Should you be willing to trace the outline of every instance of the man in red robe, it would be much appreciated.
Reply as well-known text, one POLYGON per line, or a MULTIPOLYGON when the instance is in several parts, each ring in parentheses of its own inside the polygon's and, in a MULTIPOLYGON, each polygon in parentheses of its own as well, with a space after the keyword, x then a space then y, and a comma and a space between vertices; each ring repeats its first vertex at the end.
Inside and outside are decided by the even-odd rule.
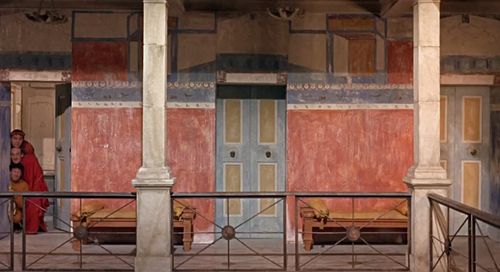
MULTIPOLYGON (((25 135, 23 131, 18 129, 11 132, 11 159, 13 163, 20 160, 24 167, 23 179, 28 183, 30 191, 39 192, 45 192, 49 190, 43 176, 43 171, 35 155, 33 146, 28 142, 23 139, 25 135)), ((36 234, 39 230, 43 231, 47 231, 46 225, 44 221, 44 214, 49 206, 48 198, 31 198, 26 203, 24 211, 26 215, 26 222, 24 222, 24 229, 27 234, 36 234)))

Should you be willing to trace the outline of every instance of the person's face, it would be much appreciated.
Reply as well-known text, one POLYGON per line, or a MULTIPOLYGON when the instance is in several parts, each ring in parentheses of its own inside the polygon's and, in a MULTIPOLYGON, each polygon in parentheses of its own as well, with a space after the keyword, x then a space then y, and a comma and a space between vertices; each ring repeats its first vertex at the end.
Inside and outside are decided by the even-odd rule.
POLYGON ((16 182, 20 180, 22 175, 22 171, 21 170, 17 168, 13 168, 10 172, 11 181, 12 181, 16 182))
POLYGON ((24 139, 23 136, 19 135, 13 135, 11 138, 11 145, 14 147, 20 148, 22 144, 24 139))
POLYGON ((10 152, 11 157, 11 161, 16 164, 21 162, 22 158, 21 148, 15 148, 15 147, 11 149, 11 154, 10 152))

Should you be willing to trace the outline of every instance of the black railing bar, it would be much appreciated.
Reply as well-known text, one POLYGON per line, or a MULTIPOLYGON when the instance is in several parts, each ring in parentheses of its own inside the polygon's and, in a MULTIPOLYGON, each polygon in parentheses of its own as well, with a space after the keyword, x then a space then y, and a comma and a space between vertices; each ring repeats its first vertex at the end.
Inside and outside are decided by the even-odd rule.
POLYGON ((39 197, 48 198, 136 198, 136 193, 132 192, 126 193, 128 192, 0 192, 0 198, 17 196, 21 196, 29 198, 39 197))
MULTIPOLYGON (((500 271, 500 269, 495 259, 495 257, 492 252, 490 247, 487 242, 480 227, 480 226, 477 221, 473 220, 473 221, 476 225, 477 229, 479 232, 481 236, 479 239, 481 239, 483 242, 487 250, 491 260, 495 266, 496 270, 499 271, 500 271)), ((477 265, 477 262, 476 263, 477 265)))
POLYGON ((429 193, 427 197, 431 200, 464 213, 469 214, 486 223, 496 227, 500 229, 500 217, 484 211, 471 207, 460 202, 456 201, 450 199, 434 193, 429 193))
MULTIPOLYGON (((73 253, 65 252, 55 252, 50 254, 50 256, 76 256, 81 254, 75 251, 73 253)), ((107 257, 111 256, 110 254, 96 253, 87 253, 83 252, 81 256, 95 256, 99 257, 99 256, 103 257, 107 257)), ((135 257, 136 255, 135 254, 127 253, 113 253, 113 255, 127 257, 127 256, 131 257, 135 257)), ((29 255, 43 255, 46 253, 42 251, 31 251, 26 253, 29 255)), ((16 252, 17 255, 20 252, 16 252)))
MULTIPOLYGON (((55 248, 50 251, 45 253, 40 257, 34 261, 30 263, 31 264, 25 266, 25 268, 28 268, 36 263, 47 256, 51 255, 53 252, 65 245, 69 242, 73 240, 73 237, 71 237, 64 242, 60 244, 55 248)), ((32 255, 27 252, 26 253, 25 255, 32 255)))
MULTIPOLYGON (((183 253, 176 253, 172 255, 180 257, 198 256, 203 257, 201 256, 210 257, 223 257, 227 256, 227 253, 207 253, 203 254, 189 253, 181 254, 183 253)), ((241 257, 250 256, 259 256, 255 254, 243 253, 231 253, 231 256, 237 256, 241 257)), ((280 257, 285 255, 281 253, 262 253, 259 255, 268 256, 276 256, 280 257)))
POLYGON ((98 218, 96 222, 93 222, 87 226, 87 230, 89 230, 89 231, 98 224, 104 221, 108 218, 114 214, 118 213, 121 210, 125 209, 127 206, 130 207, 129 205, 135 202, 135 199, 132 199, 123 205, 118 208, 115 209, 102 218, 98 218))
POLYGON ((211 246, 218 242, 218 241, 222 239, 222 236, 212 242, 206 245, 192 256, 191 256, 185 260, 184 260, 179 264, 178 264, 174 267, 174 271, 175 270, 179 267, 191 260, 193 258, 197 256, 200 256, 200 254, 211 246))
POLYGON ((223 272, 221 271, 240 272, 259 271, 283 271, 281 268, 277 269, 276 268, 262 269, 234 269, 230 268, 232 269, 176 269, 173 271, 192 272, 198 272, 202 271, 205 272, 223 272))
POLYGON ((371 244, 369 244, 366 240, 361 237, 359 238, 368 246, 378 253, 382 256, 386 257, 387 258, 395 263, 396 263, 402 266, 403 267, 407 268, 409 267, 405 265, 390 257, 390 255, 384 254, 385 253, 381 251, 376 248, 371 244))
POLYGON ((102 269, 98 269, 86 268, 79 270, 81 269, 67 268, 52 269, 44 268, 33 268, 29 269, 22 270, 24 271, 59 271, 63 272, 74 271, 98 271, 107 272, 111 271, 116 272, 124 272, 135 271, 132 269, 108 269, 110 268, 102 269))
POLYGON ((309 268, 308 269, 300 270, 301 271, 322 271, 320 272, 329 271, 339 271, 343 272, 350 271, 408 271, 408 268, 394 268, 390 269, 384 268, 384 270, 382 270, 379 268, 354 268, 356 269, 348 268, 340 268, 330 269, 326 269, 316 268, 318 269, 312 268, 313 269, 309 268))
POLYGON ((294 196, 302 198, 317 197, 321 197, 352 198, 402 198, 411 199, 411 193, 407 192, 291 192, 290 194, 294 196))
MULTIPOLYGON (((236 236, 241 233, 242 234, 282 234, 285 232, 281 231, 274 231, 276 232, 271 231, 265 232, 267 231, 237 231, 237 232, 236 236)), ((251 240, 266 239, 264 238, 244 238, 238 237, 241 239, 253 239, 251 240)))
POLYGON ((186 193, 182 192, 177 193, 176 192, 172 193, 172 198, 209 198, 207 199, 214 198, 284 198, 287 196, 293 195, 293 193, 277 192, 200 192, 186 193))
POLYGON ((411 199, 411 193, 407 192, 260 192, 254 191, 252 192, 194 192, 190 193, 180 192, 173 192, 171 197, 178 198, 190 198, 194 197, 199 198, 224 198, 228 197, 233 198, 275 198, 291 196, 304 198, 315 197, 326 197, 349 198, 402 198, 411 199))
MULTIPOLYGON (((234 229, 237 229, 243 225, 244 225, 252 220, 258 216, 263 213, 267 210, 275 206, 279 203, 284 202, 282 201, 286 198, 280 198, 280 199, 276 201, 272 204, 268 206, 264 209, 260 211, 252 216, 246 219, 241 223, 237 225, 234 229)), ((285 216, 287 215, 283 215, 281 216, 285 216)))
POLYGON ((313 258, 311 258, 304 263, 302 265, 298 264, 298 268, 301 270, 304 266, 310 263, 319 257, 324 255, 326 253, 332 249, 336 247, 343 241, 347 239, 347 236, 344 237, 344 238, 338 241, 321 252, 317 253, 313 258))
MULTIPOLYGON (((350 256, 353 254, 345 252, 344 253, 340 252, 338 253, 325 253, 321 255, 324 256, 350 256)), ((381 256, 381 255, 377 253, 363 252, 358 253, 357 251, 356 256, 381 256)), ((386 255, 393 256, 406 256, 406 253, 398 253, 394 252, 392 253, 386 253, 386 255)), ((300 253, 301 256, 314 256, 318 254, 319 253, 300 253)))
MULTIPOLYGON (((100 244, 98 244, 96 245, 103 249, 110 254, 107 256, 112 256, 118 259, 132 268, 134 268, 134 265, 133 265, 129 263, 123 259, 118 255, 112 254, 114 253, 102 245, 100 244)), ((82 246, 80 243, 80 251, 81 253, 81 248, 82 246)), ((80 256, 82 256, 81 254, 80 252, 80 256)))
POLYGON ((210 223, 210 224, 215 226, 221 230, 223 229, 223 227, 218 225, 217 223, 209 219, 205 216, 197 211, 196 208, 194 208, 184 203, 183 203, 176 199, 172 198, 172 207, 175 201, 176 202, 182 205, 187 209, 188 209, 193 212, 200 217, 210 223))
POLYGON ((236 241, 237 241, 240 243, 249 250, 253 252, 255 255, 253 256, 257 256, 261 257, 271 263, 282 269, 286 269, 286 267, 284 267, 276 262, 275 262, 269 258, 265 255, 261 254, 245 243, 236 237, 235 236, 236 241))
POLYGON ((334 232, 318 232, 312 231, 314 232, 304 231, 299 231, 300 234, 316 234, 320 235, 325 234, 323 235, 336 234, 343 234, 345 237, 346 231, 334 232))

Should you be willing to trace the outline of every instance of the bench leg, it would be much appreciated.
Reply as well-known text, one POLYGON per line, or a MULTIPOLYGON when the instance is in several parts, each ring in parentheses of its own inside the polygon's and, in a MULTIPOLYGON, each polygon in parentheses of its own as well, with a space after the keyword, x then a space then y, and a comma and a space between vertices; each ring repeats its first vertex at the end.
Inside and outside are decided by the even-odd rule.
POLYGON ((191 250, 191 247, 193 239, 194 233, 193 235, 193 230, 192 221, 185 220, 184 223, 183 230, 183 250, 186 251, 186 252, 191 250))
POLYGON ((307 251, 311 251, 311 250, 313 246, 313 241, 312 228, 313 224, 312 220, 308 219, 305 219, 303 222, 303 238, 304 250, 307 251))

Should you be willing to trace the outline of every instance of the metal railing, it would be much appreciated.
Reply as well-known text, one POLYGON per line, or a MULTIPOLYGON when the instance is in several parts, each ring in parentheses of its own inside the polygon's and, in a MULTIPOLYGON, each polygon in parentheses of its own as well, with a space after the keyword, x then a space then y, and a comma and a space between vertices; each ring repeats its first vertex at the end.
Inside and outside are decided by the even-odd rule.
MULTIPOLYGON (((286 193, 266 193, 214 192, 212 193, 173 193, 172 198, 172 206, 179 205, 195 214, 197 223, 203 222, 205 226, 194 226, 191 234, 206 238, 193 249, 194 253, 190 253, 185 247, 183 251, 179 248, 173 248, 173 271, 239 271, 243 270, 264 271, 287 271, 286 212, 286 193), (261 243, 269 242, 273 246, 264 248, 252 240, 257 240, 261 243), (276 227, 262 226, 266 221, 271 223, 276 227), (259 262, 259 266, 251 265, 259 262)), ((187 233, 172 230, 172 242, 175 236, 187 233)))
POLYGON ((336 271, 356 270, 401 271, 409 271, 410 240, 411 218, 410 213, 411 195, 407 193, 320 193, 295 193, 295 221, 297 225, 295 229, 295 271, 307 270, 336 271), (313 245, 324 241, 327 247, 314 250, 313 245), (302 237, 303 249, 299 248, 301 242, 298 237, 302 237), (325 207, 320 207, 325 205, 328 209, 325 213, 325 207), (321 200, 319 206, 317 199, 321 200))
MULTIPOLYGON (((116 233, 113 227, 123 221, 121 217, 117 216, 120 212, 126 210, 133 211, 135 217, 135 203, 136 197, 134 193, 97 193, 75 192, 27 192, 25 193, 0 193, 0 199, 9 201, 16 196, 22 196, 23 210, 30 209, 45 211, 52 208, 41 205, 40 199, 47 199, 51 203, 56 203, 65 209, 61 216, 57 214, 53 214, 55 228, 49 228, 46 232, 34 233, 27 233, 24 225, 20 237, 11 229, 12 244, 10 252, 12 263, 15 255, 21 254, 22 271, 76 271, 80 270, 91 271, 130 271, 134 270, 135 246, 135 218, 127 224, 133 224, 124 232, 116 233), (124 236, 129 236, 129 245, 120 245, 108 244, 107 238, 117 236, 122 240, 124 236), (21 251, 15 244, 21 240, 21 251), (103 209, 104 202, 109 207, 103 209), (86 206, 86 202, 95 204, 86 206), (93 217, 99 213, 99 217, 93 217)), ((26 212, 23 211, 23 223, 26 222, 26 212)))
POLYGON ((430 271, 445 269, 447 271, 459 269, 461 272, 464 267, 469 271, 476 271, 478 268, 481 271, 500 271, 500 257, 499 253, 491 248, 495 246, 493 241, 488 238, 488 234, 500 234, 500 217, 494 215, 439 195, 432 193, 427 196, 430 202, 430 252, 431 264, 430 271), (478 246, 481 246, 481 252, 486 253, 478 256, 478 246), (461 241, 463 235, 467 241, 461 241), (465 248, 466 253, 462 252, 465 248))
MULTIPOLYGON (((14 232, 13 225, 9 223, 7 227, 4 221, 1 227, 6 229, 0 229, 0 242, 2 242, 2 246, 0 246, 0 271, 12 271, 14 268, 14 232)), ((0 208, 6 217, 8 214, 8 210, 10 206, 10 198, 2 198, 0 195, 0 208)), ((0 220, 7 220, 4 218, 0 220)))

